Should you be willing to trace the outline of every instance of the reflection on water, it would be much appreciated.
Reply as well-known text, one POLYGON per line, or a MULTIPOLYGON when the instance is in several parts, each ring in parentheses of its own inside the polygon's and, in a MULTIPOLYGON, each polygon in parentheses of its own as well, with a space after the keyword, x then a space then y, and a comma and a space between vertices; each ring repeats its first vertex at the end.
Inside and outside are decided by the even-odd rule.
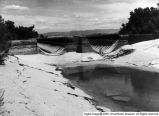
POLYGON ((98 105, 104 106, 113 110, 114 111, 159 111, 159 73, 155 72, 147 71, 136 69, 126 69, 126 71, 121 73, 119 69, 118 68, 114 70, 114 69, 110 67, 104 68, 96 68, 86 71, 85 72, 81 66, 78 73, 70 74, 65 74, 63 73, 65 77, 70 79, 86 92, 92 96, 94 97, 94 98, 98 103, 98 105))

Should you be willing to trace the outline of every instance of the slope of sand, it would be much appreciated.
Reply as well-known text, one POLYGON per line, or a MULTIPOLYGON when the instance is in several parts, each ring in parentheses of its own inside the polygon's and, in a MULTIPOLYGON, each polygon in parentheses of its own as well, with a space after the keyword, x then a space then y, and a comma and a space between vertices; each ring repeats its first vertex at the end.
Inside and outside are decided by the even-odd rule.
MULTIPOLYGON (((89 96, 81 90, 75 87, 66 79, 60 74, 60 72, 55 70, 55 66, 53 66, 46 64, 51 62, 54 61, 54 58, 48 58, 44 56, 40 55, 30 55, 26 56, 9 56, 6 62, 6 65, 2 66, 0 66, 0 76, 1 74, 0 88, 3 88, 5 90, 4 97, 4 104, 3 108, 5 108, 4 113, 5 115, 14 116, 31 116, 35 115, 40 116, 81 116, 84 111, 94 111, 96 112, 101 110, 96 110, 98 109, 95 102, 91 96, 89 96), (45 60, 46 62, 43 61, 45 60)), ((105 111, 107 110, 101 109, 105 111)))
POLYGON ((144 67, 149 67, 159 69, 159 39, 155 39, 157 40, 146 41, 137 43, 129 46, 129 50, 130 48, 136 50, 132 53, 115 59, 114 58, 115 62, 116 63, 120 63, 118 64, 124 63, 137 66, 144 67))

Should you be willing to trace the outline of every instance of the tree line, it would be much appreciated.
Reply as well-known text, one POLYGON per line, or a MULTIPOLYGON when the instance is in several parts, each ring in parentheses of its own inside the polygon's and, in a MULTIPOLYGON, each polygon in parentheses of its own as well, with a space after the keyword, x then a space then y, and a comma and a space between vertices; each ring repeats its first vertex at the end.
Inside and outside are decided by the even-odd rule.
POLYGON ((34 25, 29 27, 19 26, 15 26, 14 22, 9 20, 7 21, 5 21, 2 17, 1 15, 0 18, 0 65, 3 61, 4 55, 7 49, 8 49, 7 46, 6 47, 8 41, 11 40, 22 40, 32 38, 38 37, 39 36, 38 31, 37 33, 34 29, 34 25))
POLYGON ((9 20, 5 21, 4 20, 1 15, 0 18, 0 37, 1 41, 3 41, 5 37, 6 40, 20 40, 32 38, 38 37, 38 35, 39 35, 37 31, 34 30, 34 25, 29 27, 19 26, 15 26, 15 23, 14 22, 9 20))
POLYGON ((130 17, 128 18, 128 22, 124 24, 121 25, 123 26, 121 26, 119 34, 159 34, 159 9, 157 8, 150 7, 152 8, 146 7, 148 8, 137 8, 133 11, 130 12, 130 17))
POLYGON ((15 26, 13 21, 7 20, 9 21, 5 21, 4 23, 6 27, 8 32, 9 32, 10 36, 10 39, 13 40, 20 40, 32 38, 38 37, 38 31, 37 33, 34 29, 34 25, 29 27, 19 26, 15 26))

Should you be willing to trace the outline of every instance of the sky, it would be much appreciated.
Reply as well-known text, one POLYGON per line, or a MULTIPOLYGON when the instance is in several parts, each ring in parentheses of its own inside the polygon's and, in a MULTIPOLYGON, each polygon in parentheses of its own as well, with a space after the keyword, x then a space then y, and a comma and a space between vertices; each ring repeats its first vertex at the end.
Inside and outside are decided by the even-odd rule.
POLYGON ((10 20, 14 21, 16 26, 20 25, 27 26, 35 25, 35 30, 39 32, 39 33, 63 31, 80 30, 102 29, 118 29, 120 28, 122 23, 126 23, 128 20, 130 11, 132 11, 136 8, 140 7, 144 8, 145 7, 157 7, 157 2, 158 4, 159 0, 0 0, 0 15, 6 20, 10 20))

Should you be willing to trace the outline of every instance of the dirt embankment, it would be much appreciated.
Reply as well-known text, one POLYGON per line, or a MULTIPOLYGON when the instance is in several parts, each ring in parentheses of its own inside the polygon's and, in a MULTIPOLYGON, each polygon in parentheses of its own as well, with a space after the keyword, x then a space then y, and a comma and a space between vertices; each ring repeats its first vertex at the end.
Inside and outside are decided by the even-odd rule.
POLYGON ((9 42, 10 46, 9 53, 11 55, 20 55, 33 54, 37 54, 38 52, 37 44, 37 40, 36 39, 32 39, 30 40, 14 40, 9 42))

